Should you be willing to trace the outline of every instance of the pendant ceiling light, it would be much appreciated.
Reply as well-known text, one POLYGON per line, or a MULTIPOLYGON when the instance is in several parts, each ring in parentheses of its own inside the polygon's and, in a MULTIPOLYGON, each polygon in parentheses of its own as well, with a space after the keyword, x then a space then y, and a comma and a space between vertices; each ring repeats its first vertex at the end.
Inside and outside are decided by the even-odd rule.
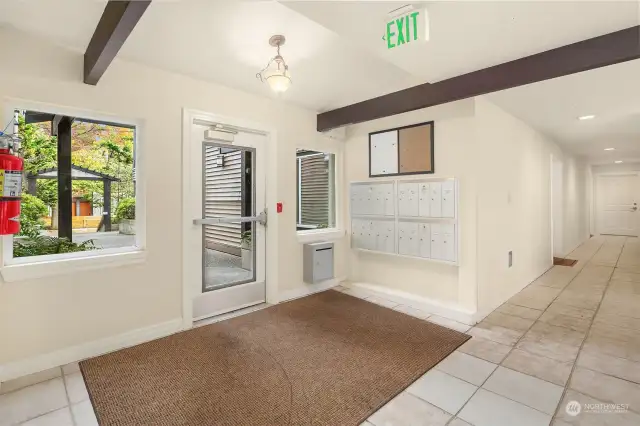
POLYGON ((280 54, 280 48, 285 42, 285 37, 281 35, 274 35, 269 40, 270 45, 277 48, 277 55, 270 60, 265 68, 255 75, 259 79, 263 82, 266 81, 274 92, 279 93, 285 92, 291 86, 291 80, 288 68, 283 58, 280 54))

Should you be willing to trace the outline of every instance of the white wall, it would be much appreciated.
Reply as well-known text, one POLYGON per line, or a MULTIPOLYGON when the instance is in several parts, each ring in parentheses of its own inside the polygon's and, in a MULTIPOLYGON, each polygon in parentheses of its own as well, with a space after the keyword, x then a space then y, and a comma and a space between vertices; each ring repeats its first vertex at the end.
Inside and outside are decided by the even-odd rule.
POLYGON ((543 273, 552 265, 551 198, 551 155, 563 163, 562 190, 562 247, 569 248, 588 237, 587 167, 583 162, 566 154, 552 141, 482 97, 390 117, 348 127, 346 147, 346 186, 350 181, 373 180, 368 178, 368 133, 435 119, 435 177, 457 177, 460 182, 460 206, 461 255, 459 268, 423 261, 362 252, 352 251, 349 264, 349 280, 370 283, 388 289, 410 293, 464 311, 479 311, 480 315, 489 312, 543 273), (508 268, 508 252, 513 251, 514 265, 508 268))
MULTIPOLYGON (((349 191, 348 186, 351 181, 382 180, 386 178, 368 178, 368 134, 375 131, 435 120, 435 174, 428 177, 458 177, 460 186, 459 220, 461 236, 460 266, 456 267, 423 260, 395 257, 352 250, 349 265, 349 280, 374 284, 393 290, 401 291, 473 312, 476 308, 475 219, 475 170, 477 166, 473 153, 474 125, 474 100, 467 100, 390 117, 348 127, 345 158, 345 217, 349 216, 349 191)), ((397 177, 398 180, 415 178, 416 176, 397 177)))
POLYGON ((570 250, 588 237, 588 202, 586 197, 587 167, 585 163, 565 153, 551 140, 490 102, 485 98, 476 98, 477 138, 475 142, 482 145, 482 160, 485 166, 479 175, 478 208, 478 268, 479 308, 481 312, 489 312, 546 271, 552 264, 551 183, 551 157, 563 163, 562 192, 563 203, 562 244, 563 250, 570 250), (513 251, 513 267, 508 267, 508 251, 513 251))
MULTIPOLYGON (((4 111, 10 97, 82 109, 141 120, 145 122, 144 148, 147 192, 147 259, 143 264, 78 273, 28 281, 0 283, 0 365, 25 359, 180 318, 182 302, 182 234, 182 221, 193 219, 181 217, 182 194, 181 145, 181 114, 184 107, 260 122, 277 129, 277 138, 272 148, 277 150, 277 198, 284 203, 284 213, 270 219, 278 221, 277 247, 267 247, 271 253, 284 253, 268 266, 278 268, 278 293, 302 288, 302 255, 295 228, 296 185, 295 180, 295 147, 303 143, 310 148, 342 150, 342 143, 321 137, 315 131, 316 113, 279 102, 132 63, 116 60, 96 87, 82 84, 83 57, 80 53, 69 51, 22 33, 5 28, 0 30, 0 56, 6 59, 0 69, 0 111, 4 111)), ((346 275, 346 254, 343 241, 338 241, 336 248, 336 276, 346 275)))

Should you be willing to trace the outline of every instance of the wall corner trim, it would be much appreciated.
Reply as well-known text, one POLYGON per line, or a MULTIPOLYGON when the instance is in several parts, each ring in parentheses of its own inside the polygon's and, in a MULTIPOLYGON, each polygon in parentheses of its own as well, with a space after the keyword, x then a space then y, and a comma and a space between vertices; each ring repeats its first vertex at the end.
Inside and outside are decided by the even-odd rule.
POLYGON ((61 349, 45 354, 0 365, 0 382, 7 381, 74 362, 108 353, 143 343, 173 334, 182 330, 182 318, 177 318, 169 321, 133 330, 121 334, 100 339, 61 349))

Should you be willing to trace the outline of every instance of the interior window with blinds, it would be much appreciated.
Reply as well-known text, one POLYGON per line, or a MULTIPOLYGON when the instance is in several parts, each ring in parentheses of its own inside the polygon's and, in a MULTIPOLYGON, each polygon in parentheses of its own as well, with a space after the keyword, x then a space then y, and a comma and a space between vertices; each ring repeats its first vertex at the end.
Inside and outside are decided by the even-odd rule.
POLYGON ((326 153, 302 149, 297 149, 297 230, 300 231, 329 228, 335 227, 335 154, 326 153))

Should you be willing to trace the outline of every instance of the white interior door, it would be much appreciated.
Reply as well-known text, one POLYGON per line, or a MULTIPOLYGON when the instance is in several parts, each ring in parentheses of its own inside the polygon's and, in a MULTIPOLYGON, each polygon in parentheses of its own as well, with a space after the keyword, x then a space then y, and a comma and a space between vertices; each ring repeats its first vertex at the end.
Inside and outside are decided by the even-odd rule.
POLYGON ((631 174, 609 175, 601 175, 597 177, 597 214, 598 232, 602 234, 632 236, 638 236, 638 194, 640 190, 638 174, 634 173, 631 174))
POLYGON ((189 200, 190 214, 186 219, 192 223, 188 237, 193 244, 185 244, 185 268, 192 268, 189 275, 193 298, 192 313, 194 321, 265 302, 266 296, 265 268, 266 226, 266 182, 265 163, 266 135, 222 125, 225 132, 218 132, 205 140, 205 131, 215 129, 215 125, 200 122, 192 123, 191 135, 189 200))

